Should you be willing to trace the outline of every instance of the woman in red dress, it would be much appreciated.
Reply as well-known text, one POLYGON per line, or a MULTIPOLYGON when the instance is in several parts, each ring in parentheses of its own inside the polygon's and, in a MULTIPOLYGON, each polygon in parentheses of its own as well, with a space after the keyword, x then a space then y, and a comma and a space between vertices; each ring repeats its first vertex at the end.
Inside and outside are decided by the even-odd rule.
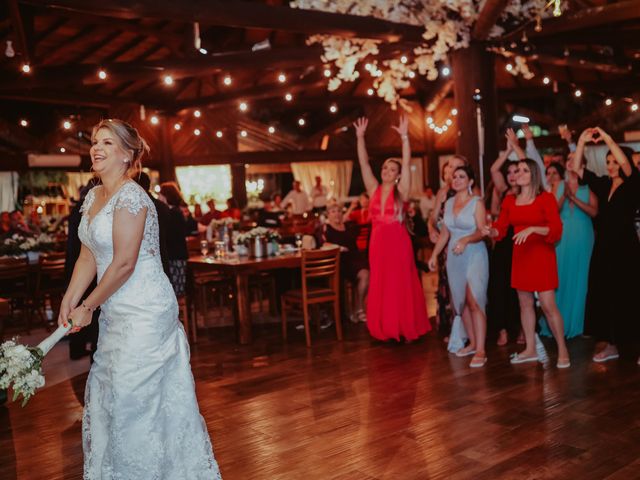
POLYGON ((557 264, 554 244, 560 239, 562 232, 562 225, 555 196, 543 190, 541 173, 538 166, 533 160, 525 159, 519 162, 516 177, 517 195, 507 195, 503 201, 499 217, 493 228, 485 226, 485 234, 500 239, 504 238, 510 225, 514 227, 514 239, 511 287, 517 290, 521 314, 521 321, 526 343, 525 350, 512 356, 511 363, 523 363, 541 360, 536 353, 536 339, 535 331, 536 321, 534 292, 538 292, 542 308, 558 346, 557 368, 566 368, 570 366, 570 360, 564 339, 563 320, 555 302, 555 290, 558 286, 557 264))
POLYGON ((367 305, 367 324, 371 335, 378 340, 394 339, 399 341, 401 337, 407 342, 411 342, 430 330, 424 294, 415 265, 411 240, 403 224, 404 214, 404 204, 409 197, 411 169, 410 164, 411 154, 408 133, 408 119, 404 116, 397 127, 393 127, 400 135, 402 142, 402 162, 393 158, 385 160, 381 173, 382 184, 378 183, 372 171, 366 149, 364 137, 368 123, 367 118, 360 118, 354 123, 357 139, 358 156, 364 182, 371 199, 369 207, 372 229, 369 249, 370 281, 367 305))

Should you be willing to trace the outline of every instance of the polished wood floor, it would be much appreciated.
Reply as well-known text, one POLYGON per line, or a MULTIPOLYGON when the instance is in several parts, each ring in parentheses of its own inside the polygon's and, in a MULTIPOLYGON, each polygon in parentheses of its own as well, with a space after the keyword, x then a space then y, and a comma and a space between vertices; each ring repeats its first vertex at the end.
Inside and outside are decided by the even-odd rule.
MULTIPOLYGON (((640 368, 631 360, 598 365, 589 361, 592 345, 584 338, 569 342, 574 364, 570 370, 531 364, 510 366, 507 355, 516 347, 491 348, 489 363, 484 369, 468 369, 468 359, 454 358, 434 335, 410 345, 384 344, 370 340, 364 325, 347 325, 345 342, 336 342, 333 329, 315 336, 312 350, 305 347, 302 332, 293 332, 287 345, 282 344, 276 325, 257 326, 253 346, 237 347, 230 331, 212 330, 192 350, 192 363, 201 410, 213 440, 216 455, 225 480, 322 479, 358 480, 389 479, 640 479, 640 368)), ((81 479, 82 473, 81 428, 82 399, 86 372, 43 389, 24 410, 14 403, 0 408, 0 479, 31 480, 81 479)))

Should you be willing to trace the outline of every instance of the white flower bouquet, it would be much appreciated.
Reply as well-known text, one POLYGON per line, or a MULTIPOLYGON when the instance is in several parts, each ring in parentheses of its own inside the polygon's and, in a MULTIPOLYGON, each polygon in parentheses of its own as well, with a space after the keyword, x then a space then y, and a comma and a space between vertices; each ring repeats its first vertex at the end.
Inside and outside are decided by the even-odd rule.
POLYGON ((263 227, 256 227, 251 230, 247 232, 239 234, 236 240, 238 244, 246 244, 252 239, 256 237, 265 237, 269 241, 276 241, 280 239, 280 235, 277 231, 263 227))
POLYGON ((13 402, 22 395, 22 408, 26 405, 37 389, 45 385, 45 379, 42 372, 42 362, 44 358, 51 349, 72 327, 70 320, 66 326, 59 326, 54 333, 44 340, 36 347, 30 347, 16 343, 15 339, 4 342, 0 346, 0 389, 5 390, 12 388, 13 392, 13 402))

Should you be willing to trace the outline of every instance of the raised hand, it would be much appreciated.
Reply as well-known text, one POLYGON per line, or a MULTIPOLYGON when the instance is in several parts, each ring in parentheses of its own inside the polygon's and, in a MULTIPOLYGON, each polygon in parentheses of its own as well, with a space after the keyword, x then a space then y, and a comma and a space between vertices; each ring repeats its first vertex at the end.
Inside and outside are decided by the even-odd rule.
POLYGON ((408 134, 408 127, 409 123, 408 118, 406 115, 402 115, 399 122, 398 126, 392 126, 393 129, 397 131, 400 135, 402 137, 406 137, 408 134))
POLYGON ((534 137, 533 133, 530 129, 528 124, 527 123, 523 123, 525 124, 522 124, 521 128, 524 134, 526 140, 532 140, 534 137))
POLYGON ((507 128, 505 135, 507 142, 507 144, 511 146, 511 149, 515 149, 516 146, 519 146, 519 144, 517 136, 513 129, 509 128, 508 130, 507 128))
POLYGON ((583 145, 588 142, 591 141, 597 142, 596 141, 595 137, 594 139, 595 129, 591 128, 586 128, 581 134, 577 142, 583 145))
POLYGON ((365 133, 368 125, 368 119, 365 117, 360 117, 353 123, 354 129, 355 127, 356 136, 359 138, 364 138, 365 133))
POLYGON ((600 141, 602 141, 607 144, 609 144, 612 140, 609 134, 608 134, 600 127, 596 126, 592 131, 592 140, 597 143, 600 141))

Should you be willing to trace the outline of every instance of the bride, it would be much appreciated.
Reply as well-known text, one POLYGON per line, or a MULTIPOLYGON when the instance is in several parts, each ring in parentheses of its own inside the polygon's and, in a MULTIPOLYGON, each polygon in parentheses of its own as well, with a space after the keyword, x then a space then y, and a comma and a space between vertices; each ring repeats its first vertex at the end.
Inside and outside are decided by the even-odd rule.
POLYGON ((79 235, 82 242, 81 252, 63 300, 58 323, 65 324, 70 318, 75 331, 90 324, 93 311, 100 306, 100 335, 97 352, 86 385, 83 423, 84 480, 123 480, 208 480, 221 478, 204 420, 199 412, 189 360, 189 351, 185 333, 178 319, 178 306, 171 284, 163 271, 159 248, 159 230, 157 213, 149 195, 129 177, 140 169, 140 160, 149 147, 134 128, 122 120, 107 119, 95 126, 92 133, 91 162, 102 183, 89 192, 83 204, 79 235), (82 303, 83 294, 97 273, 98 285, 82 303))

